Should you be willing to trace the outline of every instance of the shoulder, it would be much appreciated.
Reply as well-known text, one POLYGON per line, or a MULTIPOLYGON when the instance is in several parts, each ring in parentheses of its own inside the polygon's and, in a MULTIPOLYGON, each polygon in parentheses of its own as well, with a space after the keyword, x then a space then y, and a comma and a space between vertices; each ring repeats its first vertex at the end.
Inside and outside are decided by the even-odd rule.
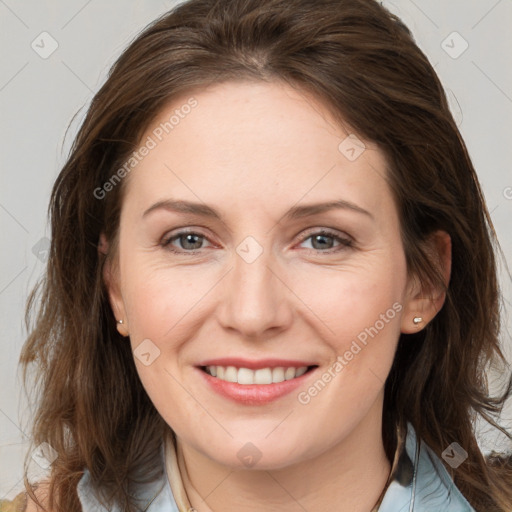
POLYGON ((34 494, 42 505, 43 505, 44 509, 38 506, 36 502, 31 499, 27 492, 25 493, 26 499, 26 508, 20 510, 24 512, 41 512, 44 510, 47 512, 52 512, 48 510, 48 498, 49 484, 48 480, 43 482, 40 482, 34 490, 34 494))
POLYGON ((476 512, 457 486, 438 455, 423 440, 419 440, 418 448, 419 452, 417 456, 418 462, 416 469, 417 482, 415 496, 417 502, 420 510, 449 510, 455 512, 476 512))
MULTIPOLYGON (((23 491, 16 496, 13 500, 0 500, 0 512, 43 512, 43 509, 32 500, 26 491, 23 491)), ((34 490, 34 494, 47 511, 45 512, 52 512, 47 510, 48 504, 48 500, 47 500, 49 484, 48 482, 40 482, 34 490)))
POLYGON ((27 503, 26 493, 22 492, 16 496, 13 500, 0 499, 0 512, 25 512, 27 503))
POLYGON ((400 458, 399 467, 383 498, 379 512, 387 512, 413 509, 419 512, 429 512, 434 510, 456 512, 476 512, 457 487, 440 459, 432 449, 422 439, 418 438, 412 424, 408 423, 407 434, 405 444, 405 449, 400 458))

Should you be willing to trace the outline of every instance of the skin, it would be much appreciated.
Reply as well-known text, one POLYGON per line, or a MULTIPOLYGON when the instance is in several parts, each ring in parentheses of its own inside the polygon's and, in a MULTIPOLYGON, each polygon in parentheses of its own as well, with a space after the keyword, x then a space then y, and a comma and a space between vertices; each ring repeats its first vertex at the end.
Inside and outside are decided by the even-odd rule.
MULTIPOLYGON (((366 150, 352 162, 337 147, 352 131, 335 123, 326 107, 310 96, 283 83, 229 82, 193 92, 198 104, 126 177, 115 265, 104 270, 114 316, 124 322, 117 327, 134 349, 147 338, 161 353, 148 367, 135 357, 139 377, 158 411, 177 435, 179 452, 187 471, 186 490, 196 511, 291 511, 315 510, 368 511, 374 506, 388 478, 390 464, 384 453, 381 433, 384 384, 391 367, 399 335, 423 329, 441 307, 445 297, 441 290, 423 288, 407 271, 397 212, 386 178, 386 160, 379 149, 365 140, 366 150), (315 361, 318 367, 301 388, 267 405, 237 404, 217 394, 199 378, 195 365, 206 359, 238 355, 249 359, 278 358, 315 361), (401 309, 306 406, 298 402, 297 394, 307 389, 345 353, 360 333, 377 322, 396 303, 401 309), (170 198, 205 203, 220 212, 223 220, 159 209, 142 216, 153 204, 170 198), (345 207, 290 221, 283 216, 290 207, 344 199, 369 212, 369 215, 345 207), (264 251, 250 264, 235 249, 250 235, 264 251), (253 467, 244 467, 236 453, 250 441, 262 455, 253 467), (202 236, 194 240, 174 238, 169 247, 162 244, 185 227, 202 236), (329 236, 319 241, 314 235, 323 228, 353 242, 348 246, 329 236), (415 315, 424 319, 418 326, 412 322, 415 315)), ((448 281, 450 270, 450 242, 447 233, 437 232, 430 242, 448 281)), ((160 113, 141 140, 143 141, 193 94, 177 98, 160 113)), ((100 250, 108 252, 108 241, 102 236, 100 250)))

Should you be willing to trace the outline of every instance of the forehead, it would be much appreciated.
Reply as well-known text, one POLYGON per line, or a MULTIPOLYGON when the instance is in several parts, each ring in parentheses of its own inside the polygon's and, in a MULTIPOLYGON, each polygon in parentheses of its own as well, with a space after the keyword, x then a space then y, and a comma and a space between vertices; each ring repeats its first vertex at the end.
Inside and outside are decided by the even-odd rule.
POLYGON ((241 81, 222 83, 190 91, 175 98, 164 107, 153 120, 139 142, 138 148, 150 147, 129 174, 127 187, 142 200, 144 196, 165 195, 165 191, 179 191, 195 201, 199 192, 204 200, 210 196, 236 202, 231 192, 235 190, 247 199, 272 201, 288 196, 297 201, 306 194, 317 200, 328 191, 344 190, 355 198, 363 201, 363 187, 367 194, 376 189, 381 192, 366 200, 379 201, 386 183, 386 162, 383 153, 372 143, 357 136, 350 127, 335 121, 328 107, 312 95, 281 82, 257 82, 241 81))

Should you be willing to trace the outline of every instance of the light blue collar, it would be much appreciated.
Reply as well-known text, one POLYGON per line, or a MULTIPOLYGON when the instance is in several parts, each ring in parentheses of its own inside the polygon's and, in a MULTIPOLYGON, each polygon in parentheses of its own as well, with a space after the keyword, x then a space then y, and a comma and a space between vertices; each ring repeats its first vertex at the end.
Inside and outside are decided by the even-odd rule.
MULTIPOLYGON (((401 460, 409 464, 412 470, 412 477, 401 483, 396 479, 391 482, 387 489, 378 511, 379 512, 476 512, 455 485, 439 458, 423 441, 418 446, 415 431, 409 422, 405 448, 405 452, 401 460)), ((147 512, 189 512, 178 510, 165 469, 160 479, 140 489, 137 495, 141 510, 147 512)), ((84 473, 76 488, 82 505, 83 512, 109 512, 109 510, 100 504, 92 488, 89 471, 85 469, 84 473)), ((117 505, 110 512, 123 512, 117 505)), ((162 457, 164 457, 164 449, 162 444, 162 457)))
POLYGON ((406 456, 402 460, 409 460, 409 464, 412 464, 412 477, 409 481, 402 484, 397 480, 393 480, 388 487, 380 506, 377 512, 476 512, 455 485, 442 462, 428 445, 422 441, 418 444, 414 428, 408 422, 408 430, 405 445, 406 456))

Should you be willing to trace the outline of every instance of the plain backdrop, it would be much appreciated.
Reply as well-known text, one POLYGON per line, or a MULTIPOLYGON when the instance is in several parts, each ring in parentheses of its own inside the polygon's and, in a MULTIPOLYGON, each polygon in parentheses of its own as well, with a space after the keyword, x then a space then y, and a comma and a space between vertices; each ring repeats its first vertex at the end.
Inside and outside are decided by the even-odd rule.
MULTIPOLYGON (((93 96, 105 79, 108 69, 134 36, 148 23, 175 5, 173 1, 97 0, 0 0, 1 65, 0 70, 0 160, 1 164, 0 207, 1 242, 0 281, 1 354, 0 361, 0 499, 12 499, 22 488, 22 462, 27 449, 30 411, 21 391, 18 357, 26 335, 23 322, 25 302, 29 291, 44 270, 49 236, 46 215, 51 187, 64 162, 72 140, 93 96), (65 140, 65 130, 72 123, 65 140)), ((511 362, 511 282, 505 271, 505 261, 512 262, 512 174, 510 167, 512 152, 512 69, 510 65, 512 51, 512 1, 503 0, 394 0, 381 2, 402 18, 438 73, 446 89, 452 109, 479 175, 488 205, 505 257, 502 263, 501 281, 505 300, 503 345, 511 362)), ((501 440, 492 433, 482 431, 478 436, 485 452, 501 445, 501 440)), ((512 408, 509 404, 500 421, 512 430, 512 408)), ((493 374, 490 381, 499 384, 501 376, 493 374)))

